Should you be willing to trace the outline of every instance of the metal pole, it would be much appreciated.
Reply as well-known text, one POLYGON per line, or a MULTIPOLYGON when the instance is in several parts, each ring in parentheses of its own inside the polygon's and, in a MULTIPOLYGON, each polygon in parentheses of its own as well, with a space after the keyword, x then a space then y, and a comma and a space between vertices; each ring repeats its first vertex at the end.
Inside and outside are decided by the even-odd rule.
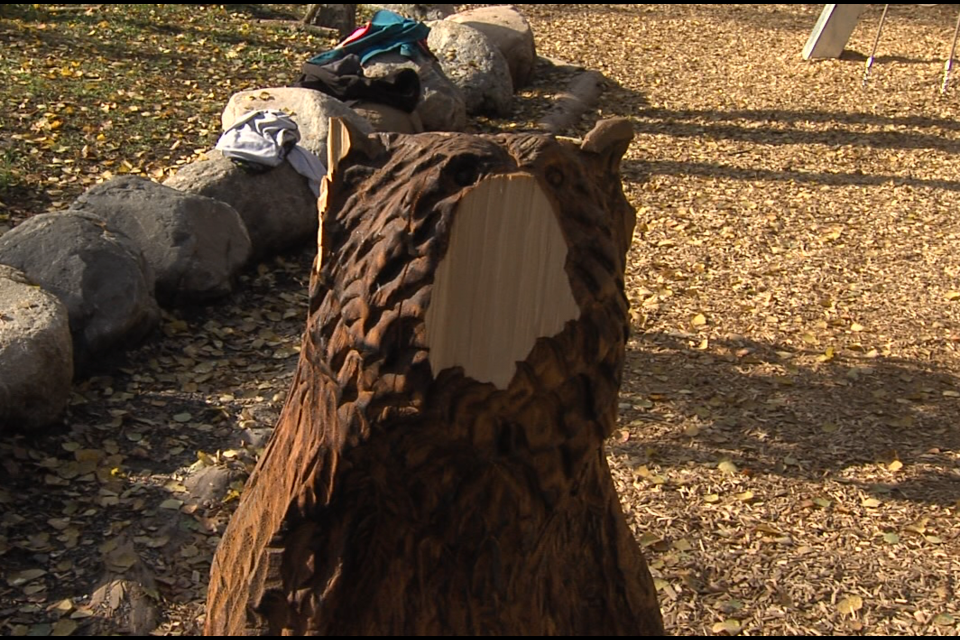
POLYGON ((870 55, 866 62, 862 85, 865 87, 867 83, 871 68, 873 64, 876 51, 877 50, 883 27, 889 6, 889 4, 885 4, 878 27, 878 28, 870 55))
POLYGON ((950 51, 949 56, 945 64, 944 75, 941 87, 941 94, 945 94, 947 88, 958 39, 958 35, 960 35, 960 15, 958 15, 957 21, 953 37, 952 45, 950 51))

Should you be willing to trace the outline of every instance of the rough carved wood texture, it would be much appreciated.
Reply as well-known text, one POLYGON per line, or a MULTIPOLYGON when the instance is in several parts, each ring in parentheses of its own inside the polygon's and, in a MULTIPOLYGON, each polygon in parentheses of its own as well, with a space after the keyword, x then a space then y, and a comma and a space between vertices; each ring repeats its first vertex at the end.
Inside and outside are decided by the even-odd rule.
POLYGON ((215 557, 209 587, 205 635, 500 634, 663 634, 651 577, 623 516, 601 445, 614 428, 628 324, 622 274, 635 218, 620 188, 619 162, 633 134, 627 120, 602 122, 581 144, 544 135, 382 134, 352 143, 332 158, 319 253, 310 288, 310 309, 298 370, 274 436, 252 476, 215 557), (539 339, 505 390, 466 378, 458 367, 433 373, 424 344, 424 319, 435 271, 445 254, 460 199, 484 177, 519 173, 534 176, 552 202, 569 250, 565 269, 581 315, 558 334, 539 339))

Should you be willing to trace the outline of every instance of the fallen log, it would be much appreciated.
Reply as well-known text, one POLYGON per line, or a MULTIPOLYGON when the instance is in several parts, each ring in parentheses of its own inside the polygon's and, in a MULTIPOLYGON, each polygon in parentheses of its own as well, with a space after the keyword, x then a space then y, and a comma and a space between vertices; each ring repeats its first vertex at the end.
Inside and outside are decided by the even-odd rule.
POLYGON ((539 128, 548 133, 559 134, 572 127, 582 118, 585 113, 594 109, 604 88, 605 78, 597 71, 585 71, 572 78, 566 90, 555 98, 553 106, 541 119, 538 124, 539 128))

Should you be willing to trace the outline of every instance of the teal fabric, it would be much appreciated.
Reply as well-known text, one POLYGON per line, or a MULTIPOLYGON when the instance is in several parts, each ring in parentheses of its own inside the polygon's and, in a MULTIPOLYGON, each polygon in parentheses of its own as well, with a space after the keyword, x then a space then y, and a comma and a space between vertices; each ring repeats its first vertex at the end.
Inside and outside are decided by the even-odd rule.
POLYGON ((369 31, 360 38, 345 45, 320 54, 309 60, 310 63, 322 65, 336 60, 351 53, 358 55, 363 64, 371 58, 382 53, 398 50, 403 56, 412 57, 419 48, 418 43, 428 37, 430 29, 424 23, 406 18, 390 11, 380 10, 371 18, 369 31))

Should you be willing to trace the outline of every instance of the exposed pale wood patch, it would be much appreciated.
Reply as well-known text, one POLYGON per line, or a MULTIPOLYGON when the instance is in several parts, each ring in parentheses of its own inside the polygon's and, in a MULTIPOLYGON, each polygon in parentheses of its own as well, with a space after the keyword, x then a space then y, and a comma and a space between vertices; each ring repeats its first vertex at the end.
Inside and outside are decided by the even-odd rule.
POLYGON ((579 318, 580 311, 574 299, 564 267, 567 257, 567 247, 551 204, 534 177, 527 173, 485 179, 464 195, 454 222, 447 254, 439 266, 425 320, 426 336, 434 375, 447 368, 461 366, 466 375, 482 382, 491 382, 500 389, 506 388, 516 371, 516 362, 526 358, 538 337, 556 335, 566 322, 579 318))

